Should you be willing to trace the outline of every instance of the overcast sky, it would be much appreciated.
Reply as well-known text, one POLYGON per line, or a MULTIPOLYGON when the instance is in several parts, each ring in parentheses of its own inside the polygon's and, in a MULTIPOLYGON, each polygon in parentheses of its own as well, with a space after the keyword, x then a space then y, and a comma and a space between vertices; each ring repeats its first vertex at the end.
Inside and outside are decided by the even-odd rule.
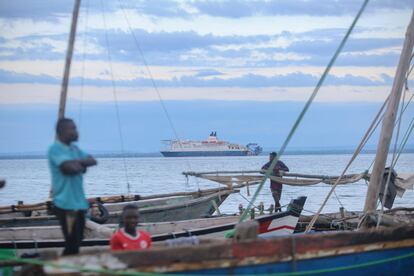
MULTIPOLYGON (((122 136, 129 132, 131 142, 127 149, 145 152, 158 150, 161 139, 173 138, 173 132, 158 98, 162 99, 181 138, 202 139, 213 129, 221 129, 222 138, 233 139, 233 142, 258 141, 268 147, 277 147, 281 140, 274 130, 281 122, 292 122, 301 106, 307 99, 362 4, 362 0, 292 0, 172 1, 167 0, 131 1, 118 1, 82 0, 68 97, 68 114, 78 118, 80 114, 100 114, 102 121, 115 120, 113 112, 105 112, 115 99, 119 101, 122 136), (134 118, 143 114, 136 109, 144 107, 154 107, 144 121, 150 125, 165 124, 161 127, 151 128, 152 135, 138 145, 132 143, 145 135, 139 131, 146 128, 137 124, 133 127, 134 118), (202 116, 192 125, 188 121, 195 109, 221 116, 202 116), (174 114, 187 108, 193 112, 174 114), (123 130, 127 124, 137 131, 123 130), (240 130, 243 123, 252 131, 240 130), (263 114, 260 110, 268 110, 270 114, 263 114)), ((17 152, 42 152, 53 137, 54 112, 57 107, 74 0, 0 0, 0 128, 0 153, 17 152), (25 134, 29 131, 39 143, 25 143, 25 134)), ((318 103, 332 111, 325 119, 326 128, 331 129, 323 140, 308 134, 307 143, 297 141, 296 146, 313 147, 355 145, 364 129, 361 125, 357 132, 352 125, 355 116, 341 117, 335 113, 335 106, 356 114, 360 113, 368 116, 361 121, 369 121, 379 105, 389 93, 401 50, 405 32, 414 4, 413 0, 378 0, 370 2, 316 99, 318 103), (339 134, 336 119, 346 128, 339 134)), ((94 124, 87 129, 92 131, 85 146, 98 151, 111 151, 119 149, 119 140, 112 138, 97 145, 93 138, 94 129, 103 126, 94 124)), ((291 125, 283 123, 283 127, 287 132, 291 125)), ((111 134, 119 128, 111 125, 111 134)), ((304 130, 316 128, 311 123, 304 130)), ((413 107, 407 111, 413 117, 413 107)), ((82 116, 85 125, 89 117, 82 116)))

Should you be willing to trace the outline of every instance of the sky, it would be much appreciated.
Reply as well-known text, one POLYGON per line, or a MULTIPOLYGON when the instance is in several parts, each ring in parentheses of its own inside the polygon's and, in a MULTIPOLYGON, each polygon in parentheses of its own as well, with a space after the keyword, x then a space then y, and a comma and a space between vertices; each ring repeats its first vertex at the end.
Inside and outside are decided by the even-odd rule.
MULTIPOLYGON (((213 130, 217 131, 220 139, 241 143, 257 142, 266 148, 277 149, 283 141, 362 4, 361 0, 291 0, 175 1, 166 0, 138 1, 82 0, 71 72, 66 116, 76 119, 81 133, 80 145, 93 152, 112 152, 116 151, 155 152, 159 150, 163 139, 204 139, 213 130)), ((44 152, 53 140, 65 57, 74 1, 70 0, 0 0, 0 154, 44 152)), ((291 148, 335 148, 355 146, 391 89, 406 30, 414 5, 413 0, 376 0, 369 3, 300 127, 291 144, 291 148)), ((401 128, 404 132, 414 115, 414 109, 411 104, 407 109, 401 128)), ((412 75, 408 83, 408 89, 414 84, 412 75)), ((407 100, 413 92, 409 89, 406 95, 407 100)))

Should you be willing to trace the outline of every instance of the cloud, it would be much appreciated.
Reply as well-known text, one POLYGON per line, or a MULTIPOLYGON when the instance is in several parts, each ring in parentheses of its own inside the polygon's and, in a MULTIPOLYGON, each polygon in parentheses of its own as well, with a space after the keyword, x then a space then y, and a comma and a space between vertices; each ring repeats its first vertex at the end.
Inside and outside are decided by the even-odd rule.
POLYGON ((201 77, 205 77, 218 76, 223 75, 225 74, 221 72, 213 69, 209 70, 202 70, 198 71, 198 73, 194 76, 196 77, 203 78, 201 77))
MULTIPOLYGON (((194 100, 207 100, 230 101, 242 100, 245 101, 290 101, 303 102, 307 100, 314 88, 313 86, 303 87, 248 87, 244 88, 236 87, 214 87, 160 87, 159 91, 163 100, 181 100, 185 101, 194 100)), ((59 98, 60 84, 35 84, 31 83, 21 84, 4 84, 0 83, 0 105, 15 104, 21 105, 47 103, 58 104, 59 98)), ((387 97, 390 91, 390 85, 380 86, 340 86, 324 85, 315 101, 320 102, 381 102, 387 97)), ((97 103, 114 102, 113 88, 109 86, 100 86, 86 85, 83 89, 83 94, 81 87, 71 85, 69 89, 68 100, 68 105, 75 105, 79 107, 79 102, 95 102, 97 103)), ((159 101, 159 98, 153 87, 145 87, 117 86, 116 90, 117 100, 120 102, 144 102, 159 101)))
POLYGON ((57 84, 59 83, 59 79, 46 75, 36 75, 21 73, 9 72, 11 71, 0 70, 0 83, 42 83, 53 84, 57 84))
POLYGON ((56 17, 65 16, 71 13, 74 5, 74 1, 70 0, 61 0, 57 1, 43 0, 30 1, 22 0, 12 0, 14 1, 0 0, 0 16, 10 18, 32 18, 40 20, 51 20, 55 21, 56 17))
MULTIPOLYGON (((155 83, 160 87, 235 87, 244 88, 267 87, 305 87, 314 86, 320 77, 310 74, 306 74, 298 72, 282 75, 265 76, 251 73, 243 75, 239 77, 233 77, 219 78, 223 73, 213 70, 201 70, 192 75, 185 75, 179 78, 175 77, 169 80, 161 79, 154 79, 155 83)), ((344 85, 367 86, 389 85, 392 80, 388 75, 380 75, 381 79, 373 80, 369 78, 348 74, 341 76, 336 76, 330 75, 325 82, 326 85, 344 85)), ((60 83, 60 78, 43 75, 20 74, 3 70, 0 70, 0 83, 31 83, 54 84, 60 83)), ((74 86, 83 85, 88 85, 102 87, 111 87, 112 83, 111 79, 97 79, 91 78, 83 79, 79 77, 70 78, 70 84, 74 86)), ((130 80, 115 80, 116 85, 120 87, 153 87, 151 79, 141 77, 130 80)))
MULTIPOLYGON (((143 52, 146 62, 151 65, 214 66, 245 66, 257 67, 275 65, 315 65, 322 66, 326 64, 338 45, 340 40, 338 36, 331 38, 310 39, 308 33, 295 34, 284 32, 278 35, 225 36, 207 35, 201 35, 193 31, 179 32, 151 32, 137 28, 134 32, 139 44, 137 46, 131 33, 113 29, 108 32, 110 54, 113 61, 129 61, 143 66, 143 62, 140 50, 143 52), (278 39, 287 40, 284 46, 273 46, 278 39)), ((382 65, 393 66, 396 61, 395 57, 399 52, 403 39, 388 38, 354 38, 349 40, 338 62, 347 65, 375 66, 382 65)), ((46 35, 44 36, 27 36, 8 40, 0 43, 0 60, 38 59, 53 60, 64 59, 67 35, 46 35)), ((83 56, 83 36, 79 36, 75 49, 74 61, 84 57, 88 60, 107 60, 105 32, 96 30, 89 33, 86 42, 86 52, 83 56)), ((331 33, 332 29, 327 29, 327 33, 331 33)), ((319 31, 324 34, 324 29, 319 31)))
POLYGON ((152 16, 161 17, 187 17, 191 15, 185 7, 184 3, 179 1, 159 0, 151 0, 149 1, 145 0, 140 1, 123 1, 122 4, 117 7, 122 8, 129 9, 137 11, 140 14, 144 14, 152 16))
MULTIPOLYGON (((120 1, 104 1, 105 11, 110 12, 117 12, 122 8, 135 11, 139 14, 154 17, 163 18, 186 18, 206 15, 216 17, 238 18, 255 16, 290 15, 331 16, 337 16, 355 14, 361 5, 362 1, 350 1, 344 0, 340 1, 322 0, 298 0, 294 1, 288 0, 219 0, 209 0, 193 1, 145 0, 135 1, 122 1, 120 6, 120 1)), ((69 0, 38 0, 34 1, 20 0, 6 1, 8 0, 0 0, 0 16, 6 18, 29 18, 37 20, 42 20, 55 21, 56 17, 69 16, 72 12, 75 1, 69 0)), ((397 1, 389 0, 382 0, 374 3, 368 6, 367 12, 373 12, 379 10, 404 10, 412 8, 414 6, 411 0, 401 0, 397 1)), ((89 13, 101 13, 103 9, 102 5, 100 1, 84 0, 81 2, 83 11, 87 9, 89 13)))
MULTIPOLYGON (((151 32, 141 29, 135 29, 134 34, 137 39, 141 49, 147 52, 159 52, 180 51, 219 45, 227 45, 249 43, 257 43, 267 41, 273 37, 270 36, 263 35, 245 36, 217 36, 209 34, 207 35, 201 35, 193 31, 171 32, 151 32)), ((137 45, 136 45, 132 34, 128 32, 124 32, 117 30, 119 31, 108 31, 108 35, 111 48, 116 51, 123 50, 131 52, 137 51, 137 45)), ((102 30, 98 32, 90 33, 91 37, 97 40, 100 45, 105 45, 105 34, 102 30)))
MULTIPOLYGON (((180 1, 158 0, 145 0, 139 1, 135 0, 125 1, 102 1, 104 6, 103 7, 101 1, 91 0, 81 0, 81 16, 87 12, 90 14, 101 14, 105 9, 105 12, 118 12, 122 9, 128 10, 132 10, 138 13, 154 17, 186 17, 191 14, 183 7, 184 5, 180 1)), ((74 6, 74 0, 37 0, 33 1, 21 0, 16 0, 10 1, 4 0, 0 0, 0 17, 16 19, 17 18, 38 20, 55 21, 57 17, 64 17, 71 16, 74 6)))
MULTIPOLYGON (((249 0, 232 0, 218 1, 204 0, 193 2, 193 6, 198 9, 199 14, 206 14, 211 16, 237 18, 264 15, 299 15, 322 16, 333 16, 355 14, 361 6, 362 1, 342 1, 320 0, 295 0, 297 1, 285 0, 255 1, 249 0)), ((395 1, 389 0, 383 0, 375 3, 368 7, 367 11, 373 11, 381 9, 394 10, 402 10, 412 8, 414 5, 412 1, 408 0, 395 1)))
MULTIPOLYGON (((328 53, 333 53, 338 46, 341 40, 339 39, 336 40, 332 39, 328 40, 302 40, 294 42, 288 46, 286 50, 303 54, 321 55, 325 55, 328 53)), ((345 45, 343 52, 360 52, 367 51, 375 49, 379 49, 393 47, 401 47, 403 40, 401 39, 370 38, 350 38, 345 45)))

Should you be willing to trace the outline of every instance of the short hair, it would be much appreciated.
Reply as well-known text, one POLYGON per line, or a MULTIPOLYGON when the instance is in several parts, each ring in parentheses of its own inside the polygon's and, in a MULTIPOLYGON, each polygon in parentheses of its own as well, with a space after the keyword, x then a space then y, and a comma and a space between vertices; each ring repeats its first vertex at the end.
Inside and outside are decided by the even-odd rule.
POLYGON ((69 122, 73 122, 73 120, 69 118, 62 118, 58 120, 56 124, 56 132, 58 135, 62 134, 62 133, 66 126, 69 122))
POLYGON ((277 154, 276 152, 272 152, 268 155, 273 156, 275 156, 276 158, 277 154))
POLYGON ((127 205, 123 207, 123 209, 122 213, 126 212, 128 210, 134 210, 139 211, 139 209, 137 205, 133 204, 127 204, 127 205))

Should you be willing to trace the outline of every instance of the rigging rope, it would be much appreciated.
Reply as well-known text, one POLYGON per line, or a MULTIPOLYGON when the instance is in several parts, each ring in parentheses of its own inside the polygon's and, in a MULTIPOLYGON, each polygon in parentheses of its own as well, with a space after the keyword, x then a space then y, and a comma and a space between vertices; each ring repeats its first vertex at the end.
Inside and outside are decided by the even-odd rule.
POLYGON ((344 206, 340 200, 336 192, 337 191, 334 191, 334 195, 341 207, 345 207, 344 206))
MULTIPOLYGON (((131 26, 131 24, 127 15, 125 11, 125 8, 122 2, 123 1, 118 0, 118 2, 123 14, 129 30, 132 36, 139 53, 141 57, 152 85, 156 93, 162 108, 176 139, 179 142, 180 148, 183 148, 180 137, 179 136, 174 124, 164 102, 164 101, 161 96, 161 94, 150 69, 147 61, 141 48, 136 35, 131 26)), ((191 165, 187 158, 185 158, 185 160, 189 169, 192 170, 191 165)), ((196 179, 196 181, 198 189, 200 189, 198 179, 196 179)))
POLYGON ((385 108, 386 104, 388 101, 389 97, 388 97, 376 115, 370 126, 366 132, 360 143, 354 153, 350 160, 343 171, 341 175, 335 182, 325 199, 321 206, 314 217, 312 219, 305 231, 307 233, 309 232, 318 218, 322 210, 326 204, 329 198, 338 184, 343 177, 350 166, 359 154, 367 142, 369 138, 372 134, 375 126, 381 114, 385 108))
MULTIPOLYGON (((412 95, 411 95, 410 99, 409 99, 404 107, 402 114, 404 114, 407 108, 411 102, 414 96, 414 94, 412 95)), ((382 120, 384 116, 384 114, 382 114, 381 118, 377 123, 377 124, 374 129, 374 131, 382 120)), ((373 165, 375 161, 375 158, 371 163, 369 167, 368 166, 367 171, 369 171, 373 165)), ((394 125, 394 127, 396 126, 401 119, 401 117, 398 117, 394 125)))
MULTIPOLYGON (((274 158, 271 164, 267 170, 252 199, 252 202, 254 202, 261 190, 265 182, 269 177, 273 170, 279 158, 283 155, 286 148, 303 118, 317 94, 325 79, 336 60, 345 45, 346 42, 361 15, 369 1, 370 0, 365 0, 341 42, 327 66, 321 77, 318 82, 313 92, 308 100, 305 105, 299 116, 295 122, 286 139, 282 145, 279 151, 279 155, 274 158)), ((240 222, 245 220, 248 216, 248 212, 247 210, 251 208, 250 204, 240 218, 240 222)))
POLYGON ((107 56, 109 64, 111 77, 112 89, 113 94, 116 113, 117 123, 119 136, 120 140, 122 156, 124 170, 125 174, 125 178, 127 183, 127 191, 129 195, 130 193, 130 184, 128 176, 125 153, 124 142, 122 132, 120 116, 116 87, 114 76, 114 74, 112 64, 112 60, 110 51, 109 42, 107 31, 107 26, 105 14, 106 10, 105 9, 104 1, 102 0, 101 0, 102 14, 105 32, 105 39, 107 51, 107 56))
POLYGON ((378 218, 376 227, 379 227, 380 223, 381 223, 382 217, 384 210, 385 201, 388 191, 389 184, 394 167, 395 163, 397 148, 399 137, 401 126, 402 117, 404 109, 405 99, 407 89, 405 89, 401 99, 402 103, 401 105, 399 118, 396 135, 393 152, 391 165, 387 178, 384 190, 384 194, 383 194, 381 207, 378 218))
MULTIPOLYGON (((402 116, 405 112, 412 100, 414 96, 414 94, 412 94, 405 106, 403 105, 404 107, 402 112, 394 124, 394 127, 397 126, 397 125, 402 118, 402 116)), ((411 68, 407 73, 405 80, 405 90, 404 94, 406 94, 406 91, 409 91, 408 82, 408 80, 413 68, 414 68, 414 63, 411 67, 411 68)), ((375 158, 371 163, 367 170, 369 171, 373 165, 375 161, 375 158)), ((380 120, 375 127, 374 131, 382 120, 385 114, 383 114, 380 120)), ((410 59, 410 63, 413 60, 414 54, 413 54, 410 59)))
POLYGON ((405 147, 408 140, 413 130, 414 126, 414 117, 413 117, 405 134, 402 140, 402 142, 400 146, 400 148, 398 152, 397 158, 396 158, 394 166, 397 163, 400 156, 405 147))
POLYGON ((88 31, 89 8, 89 0, 86 2, 85 13, 85 22, 83 40, 83 48, 82 59, 81 80, 81 84, 80 95, 79 106, 78 123, 79 129, 81 129, 82 123, 83 102, 84 92, 85 71, 85 65, 86 47, 86 43, 88 31))
MULTIPOLYGON (((392 161, 391 164, 391 168, 389 173, 387 177, 387 181, 385 187, 381 207, 376 227, 379 227, 382 218, 384 206, 385 199, 388 191, 388 187, 392 171, 398 161, 401 154, 404 149, 414 127, 414 117, 411 121, 408 127, 406 132, 403 137, 397 155, 396 151, 398 140, 398 136, 402 119, 401 119, 404 112, 414 95, 414 94, 410 97, 409 101, 404 109, 403 107, 406 94, 409 90, 408 85, 408 79, 412 69, 414 65, 413 65, 407 74, 406 80, 406 84, 404 94, 402 98, 402 106, 398 122, 398 126, 397 137, 395 143, 392 161)), ((414 55, 412 55, 410 61, 411 61, 414 55)))
MULTIPOLYGON (((332 192, 335 188, 337 184, 336 182, 335 184, 331 190, 328 194, 324 202, 318 211, 318 215, 314 216, 312 220, 308 226, 305 232, 309 232, 310 231, 312 227, 319 215, 321 211, 326 203, 332 192)), ((351 161, 348 164, 344 171, 345 172, 348 168, 351 163, 352 163, 355 156, 355 154, 354 155, 352 159, 351 157, 351 161)), ((391 102, 390 96, 388 96, 389 101, 391 102)), ((358 150, 361 150, 359 149, 357 149, 355 153, 356 153, 357 153, 358 150)), ((362 140, 360 145, 364 142, 362 140)), ((404 72, 405 75, 408 72, 404 72)), ((373 126, 371 123, 371 127, 373 126)), ((405 69, 408 70, 408 69, 409 68, 405 69)), ((385 111, 388 112, 388 111, 389 110, 385 111)), ((402 108, 401 110, 403 110, 402 108)))

